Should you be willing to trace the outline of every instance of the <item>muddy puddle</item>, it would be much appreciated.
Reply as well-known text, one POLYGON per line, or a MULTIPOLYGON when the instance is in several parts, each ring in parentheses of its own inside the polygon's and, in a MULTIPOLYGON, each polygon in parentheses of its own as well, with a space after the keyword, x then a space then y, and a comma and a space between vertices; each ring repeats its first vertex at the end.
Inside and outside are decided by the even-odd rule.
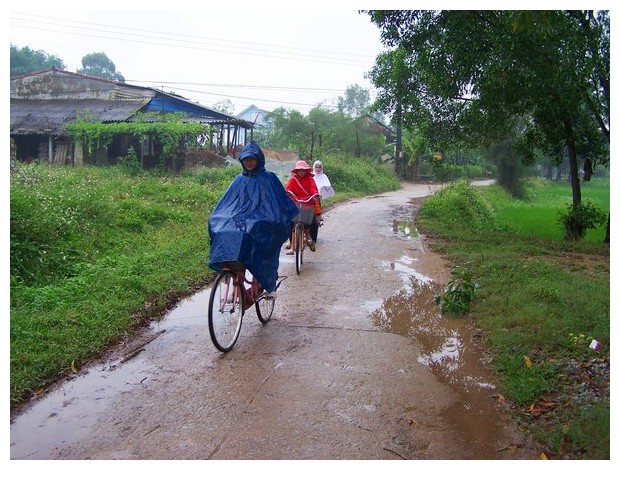
MULTIPOLYGON (((488 441, 496 437, 499 420, 497 388, 491 375, 484 367, 486 353, 478 345, 476 341, 480 334, 465 318, 441 314, 435 302, 436 297, 444 293, 443 287, 415 270, 415 257, 403 256, 395 261, 381 263, 382 268, 398 271, 403 282, 401 290, 383 301, 382 305, 373 310, 370 315, 374 324, 384 331, 411 338, 422 351, 416 360, 428 367, 441 382, 449 386, 460 395, 460 402, 443 414, 461 435, 469 436, 472 445, 477 445, 476 438, 484 445, 480 450, 471 452, 473 458, 496 458, 497 452, 487 451, 488 441)), ((423 251, 423 238, 410 220, 394 219, 393 232, 415 243, 418 251, 423 251)))
POLYGON ((106 411, 115 398, 121 398, 138 388, 146 388, 152 378, 158 374, 160 369, 141 352, 156 345, 158 349, 174 344, 177 338, 183 331, 196 328, 206 331, 205 314, 205 306, 208 302, 209 289, 205 289, 178 304, 176 308, 162 319, 151 323, 149 331, 138 346, 120 358, 100 364, 76 375, 50 391, 43 397, 34 401, 30 407, 15 418, 11 425, 10 439, 11 459, 49 459, 54 449, 63 444, 70 444, 89 434, 90 429, 101 419, 101 413, 106 411))

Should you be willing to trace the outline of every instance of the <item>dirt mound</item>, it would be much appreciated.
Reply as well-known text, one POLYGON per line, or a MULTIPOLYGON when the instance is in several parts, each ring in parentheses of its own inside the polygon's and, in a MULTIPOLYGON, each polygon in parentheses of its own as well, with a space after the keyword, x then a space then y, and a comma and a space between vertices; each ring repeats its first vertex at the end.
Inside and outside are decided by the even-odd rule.
POLYGON ((296 151, 282 150, 277 150, 263 149, 264 154, 267 158, 279 161, 287 162, 288 161, 295 161, 299 160, 299 155, 296 151))

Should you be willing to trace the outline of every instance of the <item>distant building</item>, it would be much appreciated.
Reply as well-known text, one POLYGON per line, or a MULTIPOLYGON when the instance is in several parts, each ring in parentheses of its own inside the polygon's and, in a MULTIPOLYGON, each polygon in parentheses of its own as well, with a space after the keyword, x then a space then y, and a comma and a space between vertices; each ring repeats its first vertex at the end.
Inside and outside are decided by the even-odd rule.
POLYGON ((386 144, 390 144, 395 142, 396 136, 396 130, 392 127, 386 125, 381 122, 369 114, 364 115, 354 120, 355 125, 358 127, 371 132, 384 135, 386 139, 386 144))
POLYGON ((258 107, 254 105, 251 105, 236 115, 236 117, 244 120, 254 125, 255 128, 273 128, 273 120, 268 118, 271 112, 263 110, 258 107))

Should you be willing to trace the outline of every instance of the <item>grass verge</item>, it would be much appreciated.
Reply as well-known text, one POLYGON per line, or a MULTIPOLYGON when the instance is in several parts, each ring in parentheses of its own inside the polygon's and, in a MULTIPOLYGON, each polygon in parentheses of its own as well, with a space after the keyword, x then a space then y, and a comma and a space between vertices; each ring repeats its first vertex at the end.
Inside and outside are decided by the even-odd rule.
MULTIPOLYGON (((528 201, 513 201, 497 186, 474 188, 463 182, 455 182, 425 202, 417 219, 419 229, 433 238, 433 248, 445 255, 456 265, 467 265, 478 286, 476 300, 472 302, 466 316, 480 326, 486 335, 486 343, 493 356, 492 366, 497 371, 503 395, 514 404, 518 419, 547 449, 547 457, 555 458, 610 459, 610 407, 609 384, 610 322, 610 245, 602 243, 605 233, 604 226, 590 232, 581 242, 563 242, 562 228, 557 223, 557 214, 571 199, 570 186, 565 183, 536 181, 530 184, 528 201), (593 339, 598 342, 598 349, 589 348, 593 339)), ((609 180, 600 180, 584 186, 583 194, 609 213, 609 180)))

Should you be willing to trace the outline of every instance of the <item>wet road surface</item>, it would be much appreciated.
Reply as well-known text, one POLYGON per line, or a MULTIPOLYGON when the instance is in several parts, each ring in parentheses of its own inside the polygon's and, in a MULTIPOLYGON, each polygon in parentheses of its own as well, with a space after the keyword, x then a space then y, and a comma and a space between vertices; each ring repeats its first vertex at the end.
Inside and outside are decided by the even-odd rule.
POLYGON ((432 301, 449 279, 450 266, 429 250, 412 225, 416 199, 430 194, 435 186, 409 185, 399 191, 344 203, 327 212, 315 253, 306 251, 301 275, 295 273, 294 257, 281 252, 280 274, 288 276, 279 290, 273 320, 262 326, 252 309, 246 313, 239 340, 231 352, 221 355, 210 342, 206 317, 208 288, 183 301, 163 319, 154 323, 133 345, 66 382, 24 411, 11 424, 11 459, 290 459, 330 460, 335 459, 530 459, 537 458, 503 410, 494 380, 485 367, 484 352, 475 345, 477 333, 465 320, 441 316, 432 301))

